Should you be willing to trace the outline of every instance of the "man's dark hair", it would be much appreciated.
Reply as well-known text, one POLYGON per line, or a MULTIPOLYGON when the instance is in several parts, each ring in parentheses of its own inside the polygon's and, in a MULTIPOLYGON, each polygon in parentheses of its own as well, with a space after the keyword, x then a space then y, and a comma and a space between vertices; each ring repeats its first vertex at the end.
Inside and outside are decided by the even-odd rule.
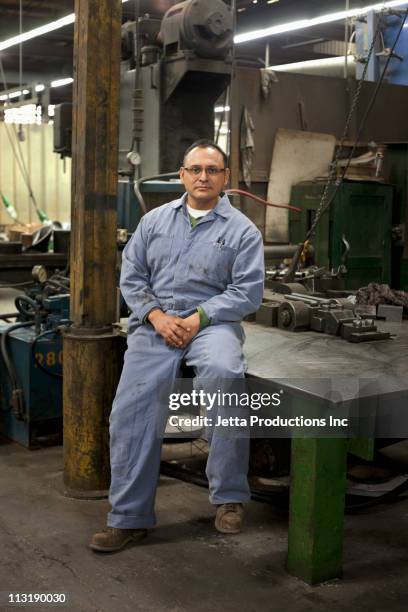
POLYGON ((187 156, 193 149, 197 148, 212 148, 218 151, 222 155, 225 167, 229 166, 228 165, 228 158, 225 152, 214 142, 208 139, 200 139, 191 144, 186 150, 183 157, 183 165, 187 156))

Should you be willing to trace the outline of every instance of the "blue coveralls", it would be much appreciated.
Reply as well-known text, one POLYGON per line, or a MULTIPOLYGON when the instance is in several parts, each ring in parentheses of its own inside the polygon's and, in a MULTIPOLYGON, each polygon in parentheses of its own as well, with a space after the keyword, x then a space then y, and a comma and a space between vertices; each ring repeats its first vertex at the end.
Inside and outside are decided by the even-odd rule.
MULTIPOLYGON (((154 501, 159 475, 162 438, 157 434, 158 405, 155 388, 160 380, 177 378, 181 361, 193 366, 198 379, 243 379, 245 371, 245 360, 243 354, 244 333, 240 323, 244 316, 257 310, 262 301, 264 280, 264 253, 261 233, 247 217, 232 207, 227 197, 223 195, 216 206, 193 229, 188 218, 185 193, 181 198, 150 211, 141 220, 134 235, 124 250, 120 285, 122 293, 132 313, 129 320, 128 348, 110 419, 111 486, 109 498, 112 509, 108 516, 108 526, 123 528, 150 528, 155 524, 154 501), (198 332, 186 348, 170 348, 150 324, 142 324, 146 316, 154 307, 183 318, 195 312, 200 304, 212 324, 198 332)), ((214 434, 209 441, 209 455, 207 466, 211 503, 216 505, 231 502, 248 502, 250 495, 247 479, 249 453, 249 439, 244 437, 220 437, 214 434)))

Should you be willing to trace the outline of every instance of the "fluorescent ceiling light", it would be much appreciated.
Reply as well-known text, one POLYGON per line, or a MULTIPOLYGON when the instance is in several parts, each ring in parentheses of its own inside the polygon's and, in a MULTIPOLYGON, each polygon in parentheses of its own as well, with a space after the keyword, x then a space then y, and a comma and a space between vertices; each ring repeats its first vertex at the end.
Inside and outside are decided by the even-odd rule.
MULTIPOLYGON (((325 67, 344 65, 345 63, 345 56, 340 56, 338 57, 324 58, 320 59, 303 61, 285 64, 281 65, 269 66, 267 70, 280 71, 295 71, 302 68, 325 67)), ((355 58, 352 54, 347 57, 347 62, 351 64, 355 64, 356 62, 355 58)))
MULTIPOLYGON (((236 35, 233 40, 237 44, 275 35, 298 30, 359 16, 367 13, 373 10, 378 11, 389 8, 397 8, 408 4, 408 0, 403 1, 399 0, 394 0, 370 5, 365 7, 332 13, 311 19, 307 19, 296 21, 236 35)), ((31 30, 20 35, 15 36, 0 42, 0 52, 11 47, 74 23, 76 14, 72 13, 57 20, 31 30)), ((123 4, 129 0, 122 0, 123 4)))
POLYGON ((231 111, 230 110, 230 106, 226 105, 228 106, 217 106, 214 108, 214 112, 219 113, 226 111, 225 112, 231 111))
POLYGON ((35 92, 41 92, 45 90, 45 85, 43 84, 39 84, 35 86, 35 92))
POLYGON ((23 89, 25 90, 20 90, 0 95, 0 101, 5 101, 9 99, 13 99, 30 94, 30 91, 27 89, 23 89))
POLYGON ((72 77, 69 77, 65 78, 52 81, 50 85, 52 86, 50 87, 58 87, 67 85, 72 83, 73 82, 73 78, 72 77))
MULTIPOLYGON (((62 18, 31 30, 20 35, 15 36, 0 42, 0 52, 11 47, 61 28, 71 24, 75 22, 75 13, 72 13, 62 18)), ((123 4, 129 0, 122 0, 123 4)))
POLYGON ((4 111, 5 115, 5 123, 22 124, 35 124, 40 125, 42 122, 42 111, 41 106, 37 106, 34 104, 29 104, 23 106, 11 108, 4 111))
POLYGON ((21 43, 40 36, 55 30, 59 29, 75 22, 75 16, 73 13, 62 18, 39 27, 33 29, 20 35, 15 36, 4 41, 0 42, 0 51, 4 50, 21 43))
POLYGON ((26 95, 29 94, 29 90, 25 89, 22 91, 20 90, 12 92, 8 94, 8 98, 11 99, 21 97, 22 95, 26 95))
POLYGON ((327 14, 319 17, 290 22, 283 24, 239 34, 234 37, 234 42, 238 44, 258 39, 275 35, 294 31, 324 24, 343 20, 347 18, 356 17, 366 14, 371 11, 379 11, 390 8, 397 8, 408 4, 408 1, 395 0, 391 1, 378 3, 359 8, 327 14))

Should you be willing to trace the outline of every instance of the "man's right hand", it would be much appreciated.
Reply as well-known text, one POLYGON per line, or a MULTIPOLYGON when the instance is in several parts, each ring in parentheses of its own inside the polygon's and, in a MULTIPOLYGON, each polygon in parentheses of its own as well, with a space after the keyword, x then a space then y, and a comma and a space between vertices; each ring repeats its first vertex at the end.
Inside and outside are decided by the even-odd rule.
POLYGON ((186 326, 185 321, 180 317, 168 315, 159 309, 153 309, 149 314, 147 318, 153 326, 156 332, 162 336, 168 345, 178 348, 183 346, 189 336, 190 328, 186 326))

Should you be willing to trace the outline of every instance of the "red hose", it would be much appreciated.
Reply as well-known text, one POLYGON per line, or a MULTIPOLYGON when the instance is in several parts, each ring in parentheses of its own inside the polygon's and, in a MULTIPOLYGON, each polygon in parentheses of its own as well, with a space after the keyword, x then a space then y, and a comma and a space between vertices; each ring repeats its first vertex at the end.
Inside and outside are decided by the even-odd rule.
POLYGON ((287 204, 283 205, 274 204, 267 201, 260 197, 240 189, 227 189, 224 193, 231 194, 237 194, 245 196, 265 205, 271 207, 292 210, 300 213, 302 209, 287 204))

